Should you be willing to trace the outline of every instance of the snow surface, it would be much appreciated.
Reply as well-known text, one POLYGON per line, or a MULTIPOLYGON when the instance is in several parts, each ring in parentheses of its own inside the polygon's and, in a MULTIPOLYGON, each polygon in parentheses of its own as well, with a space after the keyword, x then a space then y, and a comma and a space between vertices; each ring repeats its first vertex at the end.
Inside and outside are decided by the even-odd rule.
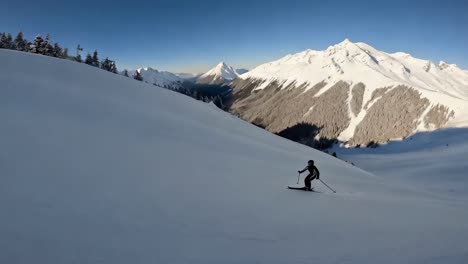
POLYGON ((237 78, 239 75, 234 68, 230 66, 223 62, 221 62, 218 64, 213 68, 208 71, 204 74, 199 77, 199 81, 211 80, 207 83, 211 84, 215 84, 221 80, 224 81, 231 81, 237 78))
MULTIPOLYGON (((311 87, 320 82, 324 81, 328 84, 315 96, 322 94, 339 81, 346 81, 352 85, 360 82, 364 83, 366 87, 363 100, 364 104, 370 99, 373 91, 378 88, 391 87, 398 85, 404 85, 415 88, 426 98, 430 99, 431 105, 442 104, 455 111, 455 118, 450 121, 449 126, 463 126, 468 123, 468 72, 459 68, 454 64, 448 64, 440 61, 439 66, 428 60, 417 59, 406 53, 400 52, 390 54, 376 49, 365 43, 354 43, 346 39, 342 42, 329 47, 324 51, 308 50, 295 54, 291 54, 272 62, 263 64, 242 75, 242 79, 253 78, 266 80, 258 89, 266 88, 271 81, 278 80, 284 82, 283 87, 287 87, 290 83, 295 82, 299 84, 306 83, 311 87)), ((360 122, 359 118, 351 121, 351 127, 340 137, 349 139, 349 131, 353 132, 356 124, 360 122)))
POLYGON ((445 199, 411 185, 404 185, 369 173, 325 154, 276 136, 209 105, 179 94, 79 63, 37 55, 4 50, 0 50, 0 116, 1 120, 0 155, 0 263, 308 263, 467 263, 468 207, 455 198, 445 199), (322 179, 338 191, 335 195, 319 183, 313 183, 320 193, 286 190, 286 185, 296 183, 296 170, 303 168, 307 159, 314 159, 320 170, 322 179))
POLYGON ((400 141, 394 141, 376 148, 341 148, 336 146, 333 151, 337 152, 338 156, 354 163, 358 166, 377 175, 384 177, 396 184, 416 186, 421 190, 430 191, 435 195, 458 200, 466 205, 468 201, 468 190, 466 187, 468 183, 468 176, 466 172, 468 169, 468 128, 449 128, 439 130, 432 132, 424 132, 418 133, 400 141))

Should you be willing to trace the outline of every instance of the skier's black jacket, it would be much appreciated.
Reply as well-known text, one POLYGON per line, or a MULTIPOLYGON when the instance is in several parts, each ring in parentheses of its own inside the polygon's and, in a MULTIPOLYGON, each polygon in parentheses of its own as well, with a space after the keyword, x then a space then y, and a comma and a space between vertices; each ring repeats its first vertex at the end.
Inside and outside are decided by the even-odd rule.
POLYGON ((312 179, 317 178, 315 179, 319 179, 319 174, 320 176, 319 170, 313 165, 309 165, 306 167, 301 171, 298 172, 301 173, 302 173, 306 171, 307 169, 309 172, 309 176, 312 176, 312 179))

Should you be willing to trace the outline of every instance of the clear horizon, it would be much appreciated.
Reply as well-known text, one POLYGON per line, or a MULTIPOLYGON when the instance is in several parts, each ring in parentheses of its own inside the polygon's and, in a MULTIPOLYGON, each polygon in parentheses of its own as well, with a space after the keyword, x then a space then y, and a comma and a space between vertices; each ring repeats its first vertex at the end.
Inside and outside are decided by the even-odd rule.
POLYGON ((390 3, 382 1, 335 1, 331 3, 308 1, 239 1, 233 2, 208 0, 204 1, 151 1, 143 0, 134 5, 124 2, 107 3, 85 0, 81 1, 78 7, 55 0, 49 1, 47 7, 38 2, 26 0, 18 3, 0 3, 1 9, 5 11, 0 18, 0 30, 13 34, 23 30, 26 38, 31 40, 35 35, 50 33, 51 39, 70 49, 70 54, 74 54, 76 45, 80 44, 84 49, 84 54, 97 49, 101 58, 107 57, 116 60, 119 70, 146 67, 179 73, 203 73, 222 61, 236 68, 251 69, 260 64, 278 59, 288 54, 300 52, 307 49, 322 50, 347 38, 354 42, 364 42, 384 52, 406 52, 417 58, 453 63, 464 69, 468 69, 468 15, 468 3, 458 0, 438 2, 412 3, 405 1, 394 1, 390 3))

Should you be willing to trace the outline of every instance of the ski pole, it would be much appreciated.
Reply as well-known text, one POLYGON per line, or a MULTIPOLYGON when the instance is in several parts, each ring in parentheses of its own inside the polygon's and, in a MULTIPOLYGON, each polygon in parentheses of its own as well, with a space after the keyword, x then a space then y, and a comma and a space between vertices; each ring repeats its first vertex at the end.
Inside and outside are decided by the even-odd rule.
POLYGON ((334 190, 324 182, 320 179, 318 180, 320 181, 327 187, 335 193, 337 192, 334 190))
POLYGON ((297 184, 299 184, 300 174, 299 172, 298 177, 297 184))

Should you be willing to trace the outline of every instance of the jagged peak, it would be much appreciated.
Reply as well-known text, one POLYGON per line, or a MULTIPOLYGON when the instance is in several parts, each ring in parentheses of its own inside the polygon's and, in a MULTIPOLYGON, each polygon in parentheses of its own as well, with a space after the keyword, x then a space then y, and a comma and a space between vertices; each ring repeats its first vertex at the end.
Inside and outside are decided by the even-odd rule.
POLYGON ((347 38, 346 38, 341 42, 338 44, 345 44, 345 45, 350 43, 354 43, 352 42, 347 38))
POLYGON ((364 43, 356 43, 352 42, 348 39, 346 39, 341 42, 332 46, 329 46, 324 52, 328 54, 328 55, 339 54, 344 54, 345 56, 352 55, 356 55, 362 53, 368 53, 365 51, 369 49, 372 48, 368 45, 364 43))
POLYGON ((136 71, 140 73, 143 71, 148 72, 157 72, 155 73, 159 72, 158 70, 151 67, 141 67, 136 70, 136 71))
POLYGON ((204 74, 199 77, 198 80, 199 83, 213 83, 214 81, 225 80, 232 80, 236 79, 239 75, 235 70, 234 68, 228 65, 223 61, 219 63, 213 68, 208 71, 204 74), (206 80, 208 79, 206 78, 210 79, 212 80, 206 80))
POLYGON ((336 44, 328 47, 327 50, 334 49, 345 48, 352 45, 355 46, 355 43, 351 42, 348 38, 346 38, 341 42, 336 44))
POLYGON ((234 71, 233 67, 232 67, 228 65, 224 62, 223 61, 217 64, 217 65, 207 72, 208 73, 213 74, 217 74, 223 72, 229 72, 234 71))
POLYGON ((158 72, 158 70, 151 67, 144 67, 146 68, 142 68, 146 71, 153 71, 158 72))
POLYGON ((226 69, 233 68, 227 64, 223 61, 219 62, 213 69, 226 69))
POLYGON ((443 61, 440 61, 438 66, 439 66, 440 69, 453 68, 457 68, 459 67, 455 64, 450 64, 443 61))

